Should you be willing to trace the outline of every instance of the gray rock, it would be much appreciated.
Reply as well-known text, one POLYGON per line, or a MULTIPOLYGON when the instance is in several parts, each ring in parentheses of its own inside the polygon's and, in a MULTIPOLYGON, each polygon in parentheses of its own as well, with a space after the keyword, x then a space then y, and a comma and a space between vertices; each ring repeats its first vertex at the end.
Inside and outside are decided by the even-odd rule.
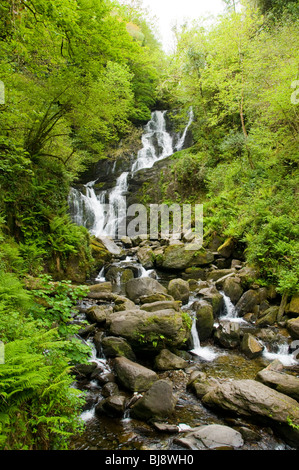
POLYGON ((133 361, 136 361, 136 356, 128 342, 124 338, 111 336, 109 336, 102 339, 102 346, 105 357, 125 357, 133 361))
POLYGON ((203 403, 207 406, 220 409, 227 411, 234 412, 238 415, 249 416, 262 417, 266 419, 270 422, 283 423, 288 424, 290 419, 294 425, 299 425, 299 403, 292 398, 273 389, 255 380, 238 380, 226 381, 211 389, 202 399, 203 403))
POLYGON ((146 420, 151 419, 157 419, 165 418, 172 415, 175 409, 176 399, 173 394, 172 387, 172 383, 167 380, 162 379, 155 382, 150 388, 144 395, 144 396, 135 403, 131 409, 131 416, 138 419, 142 419, 146 420))
POLYGON ((241 350, 245 355, 251 359, 252 359, 261 355, 264 348, 261 344, 253 335, 249 333, 245 333, 241 342, 241 350))
POLYGON ((271 326, 269 325, 274 325, 277 320, 278 313, 279 309, 280 308, 276 306, 272 306, 262 312, 262 316, 256 320, 256 326, 260 327, 271 326))
POLYGON ((163 349, 158 355, 155 359, 155 368, 158 370, 170 370, 183 369, 187 367, 188 366, 188 362, 174 354, 168 350, 167 349, 163 349))
POLYGON ((239 315, 239 316, 243 316, 247 313, 255 313, 257 305, 258 305, 259 301, 259 293, 252 289, 247 291, 246 291, 239 300, 236 306, 236 309, 239 315))
POLYGON ((166 288, 160 284, 157 280, 150 278, 138 278, 130 280, 126 284, 126 293, 130 300, 134 301, 135 303, 140 301, 140 298, 144 296, 148 296, 156 293, 167 294, 166 288))
POLYGON ((112 313, 113 313, 113 308, 109 305, 95 305, 87 310, 86 315, 89 321, 100 324, 105 323, 108 315, 112 313))
POLYGON ((180 348, 189 339, 190 335, 191 325, 187 321, 186 313, 169 309, 151 312, 141 310, 130 310, 122 312, 116 312, 110 315, 106 322, 111 335, 123 337, 127 340, 133 349, 158 351, 166 347, 175 348, 180 348))
POLYGON ((212 425, 202 426, 188 433, 182 438, 176 439, 176 443, 177 443, 192 450, 204 450, 202 449, 225 450, 229 449, 231 450, 241 448, 244 444, 244 442, 241 433, 225 425, 213 424, 212 425))
POLYGON ((153 263, 154 258, 154 254, 152 249, 151 248, 147 246, 142 246, 144 247, 139 248, 137 252, 137 256, 139 261, 145 269, 150 269, 154 267, 154 261, 153 263))
POLYGON ((256 379, 262 383, 284 394, 289 396, 298 401, 299 401, 299 378, 295 376, 276 370, 272 370, 267 368, 262 370, 257 374, 256 379))
POLYGON ((288 321, 286 326, 289 333, 293 340, 294 339, 299 339, 299 317, 295 318, 288 321))
POLYGON ((240 299, 243 293, 243 288, 241 287, 241 283, 239 278, 237 277, 229 277, 231 278, 226 278, 223 284, 223 291, 231 300, 234 305, 238 304, 237 303, 240 299))
POLYGON ((211 287, 206 287, 200 288, 197 292, 197 296, 205 300, 211 304, 213 308, 213 312, 214 316, 215 316, 219 315, 223 308, 224 302, 223 298, 222 296, 214 286, 209 286, 211 287))
POLYGON ((119 394, 119 389, 116 383, 114 382, 108 382, 102 387, 101 394, 104 395, 102 396, 108 398, 106 397, 114 396, 119 394))
POLYGON ((134 392, 148 390, 151 386, 158 378, 157 374, 153 371, 147 368, 124 357, 117 357, 114 364, 116 374, 119 381, 124 387, 134 392))
POLYGON ((183 304, 187 304, 189 299, 190 290, 188 282, 182 279, 173 279, 169 282, 168 287, 168 292, 175 300, 183 302, 181 303, 183 304))
POLYGON ((196 326, 198 333, 200 341, 204 341, 209 338, 212 334, 214 327, 214 319, 213 308, 212 304, 204 300, 199 300, 201 301, 194 302, 192 306, 196 313, 196 326))
POLYGON ((126 406, 126 397, 122 395, 113 395, 103 400, 98 404, 96 406, 95 410, 97 414, 105 413, 109 416, 114 417, 122 417, 124 413, 126 406))
POLYGON ((153 312, 163 310, 172 309, 170 310, 180 311, 181 305, 181 301, 170 300, 168 301, 160 301, 149 303, 143 304, 142 306, 142 310, 153 312))

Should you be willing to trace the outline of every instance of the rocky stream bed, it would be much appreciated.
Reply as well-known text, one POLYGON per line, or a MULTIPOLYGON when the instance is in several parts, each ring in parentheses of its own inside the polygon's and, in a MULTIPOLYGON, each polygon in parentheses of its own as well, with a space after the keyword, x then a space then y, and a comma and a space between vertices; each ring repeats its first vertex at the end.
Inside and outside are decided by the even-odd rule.
POLYGON ((83 325, 79 336, 92 348, 89 363, 76 366, 76 387, 86 392, 86 405, 81 416, 86 425, 83 434, 73 439, 73 447, 77 450, 181 450, 186 449, 291 450, 299 448, 299 363, 296 356, 298 344, 298 299, 294 296, 281 314, 280 305, 281 299, 274 288, 263 288, 256 283, 254 271, 241 259, 235 258, 238 254, 230 239, 220 246, 213 243, 207 249, 191 249, 192 239, 187 237, 182 241, 162 241, 125 237, 116 244, 111 240, 101 240, 113 253, 113 257, 90 284, 89 294, 78 306, 74 321, 88 320, 88 326, 83 325))

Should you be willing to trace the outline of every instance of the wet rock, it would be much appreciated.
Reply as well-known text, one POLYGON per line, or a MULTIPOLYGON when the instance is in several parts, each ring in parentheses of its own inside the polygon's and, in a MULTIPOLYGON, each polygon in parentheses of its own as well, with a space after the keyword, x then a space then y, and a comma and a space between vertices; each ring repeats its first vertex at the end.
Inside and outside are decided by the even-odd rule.
POLYGON ((162 433, 174 434, 179 432, 179 427, 175 425, 171 425, 167 423, 154 422, 153 425, 154 428, 158 431, 162 433))
POLYGON ((125 357, 133 361, 136 361, 136 356, 128 342, 124 338, 111 336, 109 336, 102 339, 102 347, 105 357, 125 357))
POLYGON ((130 310, 111 314, 107 320, 107 325, 111 334, 115 336, 120 336, 126 339, 134 350, 151 350, 158 351, 166 347, 174 348, 178 348, 187 342, 190 336, 191 325, 187 320, 186 314, 182 312, 169 309, 151 312, 141 310, 130 310))
POLYGON ((73 369, 74 372, 77 378, 77 379, 84 378, 90 378, 92 374, 97 368, 97 364, 95 363, 90 363, 86 364, 77 364, 73 369))
POLYGON ((231 278, 226 278, 223 284, 223 291, 231 300, 234 305, 238 304, 237 303, 240 299, 243 293, 243 288, 241 287, 241 283, 239 278, 237 277, 229 277, 231 278))
POLYGON ((273 370, 267 368, 262 370, 257 374, 256 379, 262 383, 280 392, 293 398, 299 402, 299 378, 281 371, 273 370))
POLYGON ((200 288, 197 292, 197 296, 200 297, 208 302, 212 305, 213 311, 214 316, 218 316, 221 312, 223 308, 224 302, 223 297, 214 286, 212 286, 208 287, 200 288))
POLYGON ((159 293, 163 294, 167 294, 166 288, 160 284, 157 280, 150 278, 137 278, 131 280, 127 282, 126 287, 126 293, 130 300, 134 301, 135 303, 139 302, 141 297, 159 293))
POLYGON ((219 326, 215 332, 214 337, 215 341, 225 348, 234 349, 240 345, 240 327, 239 323, 233 322, 220 322, 219 326))
POLYGON ((93 322, 98 324, 105 323, 108 315, 112 313, 113 313, 113 308, 109 305, 97 305, 90 308, 86 311, 86 315, 89 321, 93 322))
POLYGON ((124 387, 134 392, 139 391, 143 391, 148 390, 151 386, 158 378, 157 374, 153 371, 147 368, 124 357, 117 357, 114 364, 116 374, 119 381, 124 387))
POLYGON ((102 396, 108 398, 106 397, 114 396, 119 394, 119 390, 118 385, 114 382, 108 382, 102 387, 101 394, 104 395, 102 396))
POLYGON ((181 303, 183 304, 187 304, 189 299, 190 290, 188 282, 182 279, 173 279, 169 282, 168 287, 168 292, 175 300, 183 302, 181 303))
POLYGON ((127 236, 123 236, 122 238, 121 236, 121 241, 125 248, 131 248, 133 245, 131 238, 127 236))
POLYGON ((122 417, 124 413, 126 406, 126 397, 122 395, 113 395, 103 400, 98 404, 96 406, 95 410, 97 414, 101 414, 104 413, 112 417, 122 417))
POLYGON ((292 319, 291 319, 287 321, 286 327, 292 339, 299 339, 299 317, 296 318, 292 319))
POLYGON ((225 425, 213 424, 212 425, 202 426, 186 434, 183 438, 179 438, 175 440, 176 443, 191 450, 202 450, 206 449, 221 450, 231 450, 241 448, 244 444, 244 442, 241 433, 225 425))
POLYGON ((203 268, 193 266, 193 267, 185 269, 185 270, 182 275, 183 279, 194 279, 194 280, 198 279, 205 280, 206 278, 206 270, 203 268))
POLYGON ((103 370, 99 369, 97 369, 92 373, 91 378, 91 379, 96 380, 102 386, 109 382, 115 382, 115 375, 111 372, 103 372, 103 370))
MULTIPOLYGON (((299 404, 296 400, 269 387, 255 380, 246 379, 244 380, 235 380, 223 382, 211 390, 202 398, 202 402, 207 406, 235 413, 239 415, 255 417, 262 417, 267 421, 273 423, 285 424, 290 429, 289 422, 292 422, 294 426, 299 426, 299 404)), ((294 430, 294 434, 299 436, 298 431, 294 430)), ((281 431, 283 426, 280 426, 281 431)))
POLYGON ((145 394, 135 403, 131 409, 131 416, 138 419, 148 420, 151 419, 159 419, 168 417, 172 415, 175 409, 176 399, 173 394, 172 388, 172 384, 170 381, 162 379, 155 382, 145 394))
POLYGON ((188 362, 174 354, 168 350, 167 349, 163 349, 158 355, 155 359, 155 368, 158 370, 168 370, 183 369, 187 367, 188 366, 188 362))
POLYGON ((236 309, 239 315, 239 316, 243 316, 247 313, 255 313, 256 308, 259 302, 259 294, 254 290, 253 289, 246 291, 241 297, 236 305, 236 309))
POLYGON ((112 255, 107 249, 103 243, 98 239, 92 236, 90 244, 91 250, 91 251, 93 258, 95 261, 96 269, 101 269, 107 262, 111 261, 112 257, 112 255))
POLYGON ((251 334, 249 333, 245 333, 242 340, 241 345, 241 350, 245 355, 251 359, 255 358, 262 354, 263 349, 264 349, 260 342, 251 334))
POLYGON ((202 373, 198 374, 194 374, 192 379, 192 375, 190 378, 190 382, 188 384, 188 388, 200 399, 210 391, 210 390, 218 385, 218 380, 212 377, 207 377, 205 373, 202 373))
POLYGON ((205 300, 201 300, 193 303, 192 306, 196 313, 196 326, 198 333, 200 341, 204 341, 209 338, 212 334, 214 327, 214 319, 213 308, 211 304, 205 300))

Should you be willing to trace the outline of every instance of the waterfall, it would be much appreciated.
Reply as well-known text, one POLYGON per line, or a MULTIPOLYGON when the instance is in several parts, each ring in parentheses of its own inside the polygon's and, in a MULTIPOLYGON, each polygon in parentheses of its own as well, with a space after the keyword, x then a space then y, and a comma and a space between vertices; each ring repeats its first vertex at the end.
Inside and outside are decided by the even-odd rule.
MULTIPOLYGON (((123 172, 117 179, 114 188, 110 191, 105 190, 96 193, 95 188, 96 181, 92 181, 84 185, 83 192, 76 189, 72 188, 69 195, 69 205, 73 220, 78 225, 82 225, 88 229, 92 235, 99 236, 107 236, 115 239, 126 215, 126 194, 128 190, 128 178, 139 170, 152 167, 154 163, 171 155, 175 152, 183 148, 188 130, 193 120, 193 113, 191 107, 188 114, 189 120, 181 136, 173 136, 167 131, 166 120, 166 115, 167 111, 154 111, 150 120, 145 127, 142 137, 142 147, 139 151, 136 159, 131 168, 130 172, 123 172), (177 140, 176 144, 173 142, 177 140)), ((112 171, 115 171, 115 163, 112 171)))
POLYGON ((231 300, 224 292, 220 291, 221 296, 222 295, 224 302, 224 314, 218 319, 221 320, 227 320, 231 322, 238 322, 242 323, 242 322, 246 323, 246 322, 242 317, 238 317, 238 313, 234 305, 231 300))
POLYGON ((211 347, 207 346, 203 347, 201 346, 199 337, 196 324, 196 315, 193 319, 192 327, 191 330, 191 334, 192 338, 193 348, 190 352, 199 357, 209 362, 214 360, 214 359, 220 355, 220 353, 215 352, 215 350, 211 347))
POLYGON ((290 354, 289 349, 289 344, 286 342, 279 345, 276 354, 275 352, 271 352, 268 347, 263 341, 262 343, 264 347, 263 356, 263 357, 271 361, 278 360, 285 366, 287 366, 298 365, 298 361, 294 356, 293 354, 290 354))

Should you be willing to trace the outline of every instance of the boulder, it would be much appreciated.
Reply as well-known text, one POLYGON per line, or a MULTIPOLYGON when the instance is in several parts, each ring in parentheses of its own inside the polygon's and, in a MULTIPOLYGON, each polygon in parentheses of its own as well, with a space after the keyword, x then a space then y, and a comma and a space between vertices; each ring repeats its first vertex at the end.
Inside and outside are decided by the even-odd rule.
POLYGON ((118 385, 114 382, 107 382, 102 388, 101 392, 102 396, 106 398, 112 396, 119 395, 119 390, 118 385))
POLYGON ((256 308, 259 302, 259 295, 255 290, 251 289, 251 290, 246 291, 241 297, 236 305, 236 309, 238 313, 239 316, 243 316, 247 313, 256 313, 256 308))
POLYGON ((127 310, 136 309, 138 308, 133 301, 129 300, 127 297, 123 296, 116 296, 114 300, 114 305, 113 310, 114 312, 127 310))
POLYGON ((174 354, 168 350, 167 349, 163 349, 158 355, 155 359, 155 368, 158 370, 172 370, 183 369, 187 367, 188 366, 188 362, 174 354))
MULTIPOLYGON (((192 376, 191 374, 190 380, 187 385, 190 390, 200 399, 210 391, 210 390, 218 385, 218 380, 212 377, 207 377, 205 373, 201 372, 192 376)), ((195 371, 198 372, 200 371, 195 371)))
POLYGON ((214 338, 216 342, 218 342, 222 346, 226 348, 233 349, 240 345, 240 324, 235 322, 231 322, 220 322, 219 326, 216 330, 214 334, 214 338))
POLYGON ((125 388, 134 392, 139 392, 143 391, 148 390, 151 386, 158 378, 157 374, 153 371, 143 366, 124 357, 117 357, 114 362, 114 366, 117 377, 119 381, 125 388))
POLYGON ((191 328, 191 323, 187 314, 183 312, 168 309, 151 312, 136 309, 122 312, 118 312, 111 314, 107 320, 107 325, 111 335, 120 336, 126 339, 134 349, 145 350, 160 350, 166 347, 173 348, 179 348, 186 343, 190 336, 191 328))
POLYGON ((274 325, 277 320, 278 313, 280 308, 276 306, 272 306, 267 309, 263 311, 262 310, 262 315, 258 318, 256 322, 256 326, 261 327, 269 326, 274 325))
POLYGON ((260 342, 251 334, 249 333, 245 333, 241 342, 241 350, 245 355, 251 359, 257 357, 262 354, 263 349, 264 349, 260 342))
POLYGON ((172 415, 174 411, 176 403, 176 399, 173 394, 172 385, 170 381, 161 379, 163 380, 157 380, 144 395, 144 396, 135 403, 131 409, 131 417, 144 420, 165 418, 172 415))
POLYGON ((238 304, 237 303, 240 299, 243 293, 243 288, 241 287, 241 283, 239 278, 237 277, 228 277, 230 278, 226 278, 223 284, 223 291, 231 300, 234 305, 238 304))
POLYGON ((273 370, 266 368, 257 373, 256 379, 262 383, 280 392, 293 398, 299 402, 299 378, 295 376, 288 374, 278 370, 273 370))
POLYGON ((197 296, 208 302, 212 305, 214 317, 220 314, 223 308, 224 302, 223 297, 214 286, 210 286, 212 287, 205 287, 197 291, 197 296))
POLYGON ((130 280, 126 284, 126 293, 130 300, 134 301, 135 303, 139 302, 141 297, 148 296, 158 293, 163 294, 167 294, 166 288, 160 284, 157 280, 147 277, 145 278, 138 278, 130 280))
POLYGON ((91 307, 86 311, 86 315, 89 321, 93 323, 101 324, 106 322, 107 316, 114 312, 112 306, 108 305, 96 305, 92 307, 91 307))
POLYGON ((192 450, 203 450, 207 449, 216 450, 231 450, 241 448, 244 444, 244 442, 241 433, 225 425, 213 424, 196 428, 190 432, 189 432, 182 438, 176 438, 175 443, 192 450))
POLYGON ((225 258, 229 258, 232 256, 234 249, 235 243, 234 245, 234 241, 232 238, 228 238, 218 249, 218 253, 225 258))
POLYGON ((167 301, 172 301, 174 300, 173 297, 168 294, 159 293, 155 293, 153 294, 140 296, 140 302, 141 304, 145 304, 157 302, 162 301, 160 302, 167 301))
POLYGON ((168 287, 168 292, 175 300, 183 302, 181 303, 183 304, 187 304, 189 299, 190 290, 188 282, 182 279, 173 279, 169 282, 168 287))
POLYGON ((101 269, 106 263, 111 261, 112 257, 112 255, 102 242, 98 239, 94 237, 92 237, 90 242, 90 246, 93 259, 95 260, 95 265, 96 269, 101 269))
POLYGON ((111 293, 112 291, 112 286, 111 282, 101 282, 103 283, 99 283, 89 286, 89 291, 86 295, 87 298, 96 299, 97 299, 98 294, 107 293, 111 293))
POLYGON ((281 433, 292 443, 297 442, 298 447, 299 438, 299 432, 295 427, 299 426, 299 404, 296 400, 269 387, 255 380, 246 379, 238 380, 226 381, 211 389, 202 399, 203 404, 210 407, 235 413, 238 415, 248 416, 255 418, 262 418, 264 421, 273 426, 281 433))
POLYGON ((299 317, 296 318, 292 319, 291 319, 287 321, 286 327, 292 339, 299 339, 299 317))
POLYGON ((125 339, 120 337, 109 336, 102 339, 102 344, 101 342, 102 347, 105 357, 125 357, 133 361, 137 359, 130 345, 125 339))
POLYGON ((213 253, 207 250, 203 249, 196 249, 196 245, 194 250, 192 244, 177 244, 173 245, 169 245, 160 256, 160 264, 163 269, 178 270, 184 270, 189 267, 194 266, 204 266, 213 262, 214 258, 213 253))
POLYGON ((214 327, 214 319, 213 308, 211 304, 205 300, 201 300, 193 303, 192 306, 196 313, 196 326, 198 333, 200 341, 204 341, 209 338, 212 334, 214 327))
POLYGON ((154 254, 152 249, 151 248, 147 246, 142 246, 144 247, 139 248, 137 252, 137 256, 139 261, 144 268, 146 269, 150 269, 154 267, 154 261, 153 263, 154 258, 154 254))
POLYGON ((126 397, 122 395, 112 395, 101 401, 96 405, 95 411, 98 415, 103 413, 109 415, 107 416, 116 417, 122 417, 125 411, 126 405, 126 397))

